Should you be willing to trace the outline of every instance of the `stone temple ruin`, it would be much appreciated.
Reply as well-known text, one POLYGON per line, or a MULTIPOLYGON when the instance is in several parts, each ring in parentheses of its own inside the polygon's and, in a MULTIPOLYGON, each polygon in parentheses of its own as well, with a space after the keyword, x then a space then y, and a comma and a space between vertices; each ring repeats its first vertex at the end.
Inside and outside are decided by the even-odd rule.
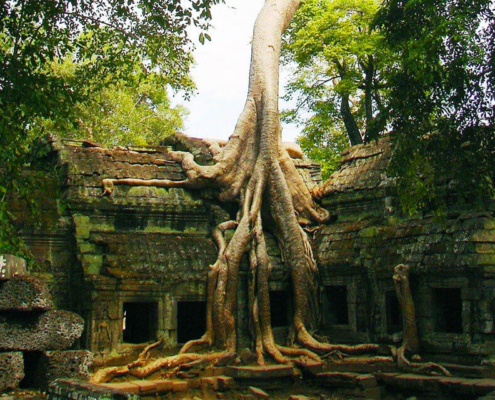
MULTIPOLYGON (((42 224, 35 227, 29 222, 23 202, 13 200, 12 206, 25 241, 37 261, 28 270, 29 278, 19 277, 0 282, 0 333, 17 326, 13 319, 26 318, 25 312, 34 312, 39 322, 45 313, 74 312, 84 319, 84 332, 73 348, 80 348, 78 372, 52 374, 44 380, 45 387, 53 377, 66 378, 86 376, 92 352, 96 365, 103 365, 110 357, 126 359, 141 344, 163 338, 170 349, 202 335, 205 328, 205 296, 208 265, 214 263, 217 252, 210 235, 212 228, 236 213, 232 206, 218 203, 212 193, 170 188, 117 186, 111 196, 102 196, 103 178, 185 179, 180 165, 170 159, 168 149, 192 151, 198 163, 211 164, 212 158, 202 140, 177 136, 154 148, 105 149, 86 142, 51 139, 43 166, 57 170, 57 178, 49 178, 39 193, 42 224), (23 312, 19 307, 3 307, 2 295, 17 283, 38 290, 41 305, 23 312)), ((331 372, 320 372, 313 377, 323 387, 347 388, 354 397, 381 399, 386 390, 434 391, 450 398, 477 398, 495 390, 495 289, 495 203, 488 199, 483 209, 451 207, 443 220, 426 211, 410 218, 402 215, 393 180, 386 174, 391 147, 388 138, 371 144, 353 147, 343 154, 341 167, 325 185, 322 205, 332 213, 334 219, 311 234, 320 275, 321 334, 336 343, 375 343, 397 346, 401 342, 402 317, 392 278, 394 267, 401 263, 409 265, 423 360, 443 363, 456 378, 428 377, 422 380, 383 365, 361 365, 335 360, 331 372)), ((272 323, 278 341, 285 342, 291 306, 289 273, 285 270, 274 238, 267 236, 273 267, 270 285, 272 323)), ((58 347, 23 348, 18 344, 9 345, 0 337, 0 373, 3 358, 23 355, 26 368, 34 357, 37 365, 53 351, 68 348, 81 333, 71 333, 72 342, 58 347)), ((245 313, 247 298, 247 263, 243 263, 239 296, 238 340, 240 347, 249 347, 248 317, 245 313)), ((321 184, 319 166, 307 159, 295 158, 294 162, 310 188, 321 184)), ((238 381, 243 375, 237 370, 228 375, 238 381)), ((228 387, 231 383, 216 380, 212 385, 228 387)), ((55 398, 62 398, 63 386, 62 382, 55 398)), ((0 390, 7 388, 0 376, 0 390)))

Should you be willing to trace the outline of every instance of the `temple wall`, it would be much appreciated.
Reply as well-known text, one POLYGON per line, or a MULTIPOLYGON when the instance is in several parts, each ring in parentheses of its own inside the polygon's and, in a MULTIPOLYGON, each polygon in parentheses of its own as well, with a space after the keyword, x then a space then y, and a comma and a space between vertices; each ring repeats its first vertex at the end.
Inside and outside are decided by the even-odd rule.
MULTIPOLYGON (((35 228, 25 219, 26 207, 14 201, 13 208, 26 241, 37 261, 30 270, 47 280, 57 307, 77 312, 85 318, 86 327, 81 346, 100 354, 124 351, 129 344, 165 338, 172 347, 203 332, 206 279, 209 265, 215 262, 217 251, 210 232, 218 223, 235 217, 235 206, 217 203, 214 192, 117 185, 111 196, 101 196, 103 178, 184 179, 181 166, 171 160, 166 147, 138 149, 106 149, 79 142, 54 141, 52 157, 62 177, 40 189, 42 224, 35 228), (135 327, 142 327, 142 337, 135 327)), ((322 203, 333 215, 332 221, 310 234, 320 272, 321 332, 335 342, 357 343, 362 342, 400 344, 401 316, 392 281, 393 268, 400 262, 410 265, 420 335, 426 356, 442 357, 447 360, 474 363, 489 356, 495 349, 495 222, 493 201, 489 200, 483 210, 451 209, 442 220, 427 211, 409 218, 402 215, 392 179, 387 174, 390 146, 386 139, 370 145, 357 146, 344 153, 341 167, 326 184, 322 203)), ((289 272, 284 268, 276 241, 268 234, 267 240, 273 267, 270 285, 275 332, 280 343, 285 340, 291 307, 289 272)), ((247 303, 247 262, 241 264, 238 304, 238 337, 241 347, 249 345, 247 303)), ((295 165, 310 187, 319 183, 318 167, 309 161, 298 159, 295 165)), ((203 162, 211 161, 203 151, 199 153, 203 162)))

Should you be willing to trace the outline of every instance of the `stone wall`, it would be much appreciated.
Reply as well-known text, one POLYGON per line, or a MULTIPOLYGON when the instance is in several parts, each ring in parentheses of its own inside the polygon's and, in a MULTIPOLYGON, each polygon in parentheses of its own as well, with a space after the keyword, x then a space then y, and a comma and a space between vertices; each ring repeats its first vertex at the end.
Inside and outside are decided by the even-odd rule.
POLYGON ((397 333, 400 329, 400 318, 395 315, 399 311, 392 280, 393 268, 401 262, 410 265, 419 329, 425 351, 437 354, 450 354, 460 358, 469 356, 474 360, 493 354, 495 306, 494 298, 495 280, 495 234, 494 201, 488 201, 486 210, 471 211, 468 205, 462 209, 453 207, 442 219, 427 210, 411 217, 402 216, 393 181, 386 173, 391 147, 387 138, 376 143, 355 147, 344 153, 341 167, 326 184, 323 205, 334 214, 335 221, 321 228, 315 236, 315 250, 321 274, 324 300, 326 291, 345 286, 348 302, 348 323, 327 328, 327 332, 345 341, 367 341, 391 343, 400 339, 397 333))
MULTIPOLYGON (((49 281, 56 305, 81 313, 86 325, 82 346, 100 354, 127 351, 126 336, 132 329, 134 314, 140 314, 149 333, 148 339, 166 338, 170 345, 177 345, 181 318, 192 318, 190 326, 205 324, 201 314, 193 312, 204 304, 207 270, 216 259, 216 249, 210 234, 216 223, 235 217, 235 206, 218 203, 212 190, 193 191, 147 187, 116 186, 112 196, 101 197, 103 178, 184 179, 180 165, 171 160, 166 146, 152 148, 106 149, 84 142, 52 140, 51 162, 60 172, 61 180, 49 182, 53 196, 43 201, 44 229, 35 229, 26 223, 24 227, 25 238, 38 261, 36 273, 49 281)), ((331 222, 315 231, 312 236, 315 253, 321 276, 322 331, 337 342, 366 342, 399 343, 401 319, 392 281, 392 269, 399 263, 410 264, 420 333, 426 354, 475 363, 493 353, 495 308, 495 224, 493 201, 488 201, 486 209, 478 210, 452 208, 442 220, 427 211, 411 217, 402 216, 393 181, 387 173, 391 145, 386 138, 372 144, 354 147, 343 154, 341 168, 326 182, 322 203, 334 216, 331 222)), ((279 249, 273 237, 267 237, 273 267, 270 285, 276 299, 288 299, 278 312, 290 313, 289 276, 281 261, 279 249)), ((241 266, 239 301, 239 343, 248 346, 246 303, 246 263, 241 266)), ((180 138, 163 143, 178 149, 192 151, 200 163, 212 163, 210 156, 201 140, 180 138)), ((308 160, 295 159, 296 166, 310 187, 320 183, 318 166, 308 160)), ((284 340, 286 330, 282 317, 275 331, 279 340, 284 340)), ((14 208, 21 217, 23 207, 14 208)))

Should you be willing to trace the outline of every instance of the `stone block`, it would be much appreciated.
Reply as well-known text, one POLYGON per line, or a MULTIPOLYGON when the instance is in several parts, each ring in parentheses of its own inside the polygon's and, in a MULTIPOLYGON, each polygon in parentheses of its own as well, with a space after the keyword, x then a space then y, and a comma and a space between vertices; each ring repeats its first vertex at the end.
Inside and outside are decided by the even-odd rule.
POLYGON ((45 311, 53 308, 53 304, 47 287, 45 283, 36 277, 27 275, 13 276, 10 280, 4 282, 0 282, 0 311, 28 311, 41 310, 45 311))
POLYGON ((273 365, 269 366, 232 366, 226 368, 225 374, 231 377, 238 379, 263 379, 280 378, 289 377, 293 376, 293 369, 291 365, 273 365))
POLYGON ((10 315, 5 314, 0 316, 0 349, 7 350, 37 351, 54 350, 61 350, 70 348, 76 339, 80 338, 84 328, 84 320, 78 315, 71 312, 60 310, 53 310, 43 313, 34 315, 30 313, 26 314, 17 313, 10 315))
POLYGON ((265 400, 269 398, 270 397, 268 393, 267 393, 261 389, 251 386, 248 389, 251 394, 256 398, 265 400))
POLYGON ((140 395, 156 394, 157 392, 157 385, 155 381, 149 380, 137 380, 129 382, 131 383, 137 386, 138 386, 140 395))
POLYGON ((24 377, 24 367, 23 354, 20 352, 12 352, 10 353, 0 353, 0 393, 6 390, 11 389, 16 389, 21 381, 24 377))
POLYGON ((169 392, 173 390, 174 383, 170 380, 166 380, 162 379, 164 380, 158 380, 154 381, 156 385, 156 389, 158 393, 169 392))
POLYGON ((322 362, 318 362, 313 360, 304 360, 306 361, 299 362, 298 365, 302 370, 302 371, 311 375, 315 375, 322 372, 323 364, 322 362))
POLYGON ((26 268, 26 264, 25 260, 15 256, 4 254, 0 254, 0 280, 5 280, 10 279, 18 275, 27 275, 26 268))
POLYGON ((87 350, 57 350, 53 351, 47 351, 42 353, 39 361, 36 365, 35 371, 26 371, 29 375, 33 376, 33 381, 37 386, 43 390, 47 390, 49 384, 57 379, 72 379, 89 380, 90 376, 90 369, 93 363, 93 354, 87 350))
POLYGON ((134 383, 132 382, 118 382, 114 383, 110 383, 102 384, 100 385, 108 388, 128 393, 136 394, 140 394, 140 387, 134 383))
MULTIPOLYGON (((123 385, 118 383, 106 384, 92 384, 85 381, 75 380, 58 379, 50 384, 47 393, 47 400, 127 400, 140 400, 140 395, 134 392, 140 388, 136 385, 123 385)), ((123 384, 128 384, 127 382, 123 382, 123 384)))
POLYGON ((188 390, 189 386, 187 381, 173 381, 173 392, 184 392, 188 390))
POLYGON ((217 376, 215 377, 206 377, 201 379, 201 386, 206 389, 210 389, 216 391, 224 391, 232 389, 234 385, 234 381, 233 378, 224 376, 217 376))

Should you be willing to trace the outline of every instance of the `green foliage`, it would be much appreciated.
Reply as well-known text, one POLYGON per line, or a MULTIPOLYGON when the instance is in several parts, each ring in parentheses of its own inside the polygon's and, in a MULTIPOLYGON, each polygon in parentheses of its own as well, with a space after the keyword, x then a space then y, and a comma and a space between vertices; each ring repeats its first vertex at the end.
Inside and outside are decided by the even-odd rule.
POLYGON ((137 63, 146 74, 154 73, 165 83, 176 89, 192 90, 192 84, 188 76, 191 59, 192 43, 185 29, 190 25, 195 25, 203 31, 208 28, 211 15, 211 6, 223 0, 203 0, 191 1, 171 0, 164 2, 145 0, 60 0, 8 0, 0 3, 0 232, 4 232, 0 239, 0 252, 5 251, 15 252, 14 236, 11 232, 11 219, 6 200, 10 195, 21 196, 28 191, 31 184, 22 172, 38 154, 39 148, 34 140, 45 131, 39 121, 72 119, 74 104, 82 104, 96 85, 102 88, 134 77, 137 63), (47 66, 56 60, 65 58, 70 54, 74 55, 76 63, 75 79, 70 83, 47 66))
POLYGON ((304 130, 304 134, 299 137, 297 141, 304 153, 311 159, 317 162, 321 165, 322 178, 324 181, 328 179, 332 173, 340 167, 341 154, 348 145, 348 138, 341 126, 337 125, 329 127, 325 125, 322 129, 319 129, 319 119, 326 125, 326 114, 316 114, 312 117, 311 122, 304 130))
POLYGON ((393 136, 395 147, 392 168, 397 177, 404 208, 409 211, 425 206, 441 209, 451 200, 475 202, 485 196, 492 196, 495 164, 494 98, 495 78, 495 19, 493 3, 489 0, 466 1, 448 0, 386 0, 378 15, 376 23, 384 33, 388 46, 399 55, 389 82, 391 86, 390 103, 394 131, 393 136), (453 192, 457 193, 457 199, 448 198, 453 192))
MULTIPOLYGON (((124 81, 117 82, 104 87, 100 86, 98 80, 87 82, 88 97, 84 101, 76 102, 73 106, 71 120, 56 118, 44 120, 42 126, 44 130, 65 137, 91 140, 106 146, 151 145, 157 145, 162 138, 174 133, 183 127, 183 117, 186 113, 185 109, 179 106, 171 109, 166 87, 161 76, 154 73, 147 74, 139 69, 141 65, 136 65, 135 73, 124 81)), ((55 75, 62 76, 67 83, 77 80, 77 66, 68 57, 65 61, 53 63, 50 67, 55 75)))
MULTIPOLYGON (((306 0, 302 4, 284 37, 283 58, 284 62, 295 66, 294 77, 287 87, 287 100, 297 98, 297 108, 285 112, 283 118, 288 122, 295 122, 304 126, 303 134, 307 137, 300 142, 307 143, 310 137, 326 138, 322 141, 316 141, 315 145, 330 142, 339 130, 346 132, 350 143, 356 144, 376 138, 385 128, 387 119, 387 89, 386 74, 392 59, 391 53, 380 45, 382 40, 380 32, 370 27, 380 4, 380 0, 306 0)), ((342 147, 341 134, 337 134, 337 143, 330 147, 338 151, 342 147)), ((327 146, 322 146, 322 154, 330 151, 327 146)))

